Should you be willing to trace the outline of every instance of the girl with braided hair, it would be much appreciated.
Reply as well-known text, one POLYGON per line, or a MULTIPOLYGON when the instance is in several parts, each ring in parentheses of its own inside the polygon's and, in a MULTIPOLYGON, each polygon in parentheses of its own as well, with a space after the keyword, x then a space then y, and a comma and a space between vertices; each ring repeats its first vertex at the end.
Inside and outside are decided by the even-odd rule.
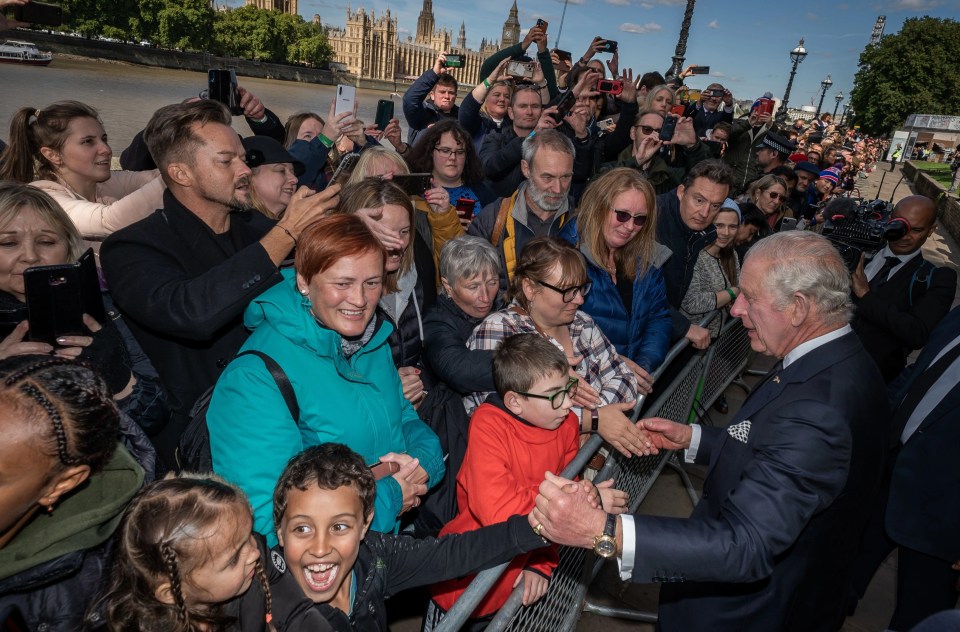
POLYGON ((118 532, 118 546, 110 585, 100 603, 110 631, 122 632, 208 632, 220 630, 238 630, 242 632, 273 632, 279 628, 272 623, 276 617, 282 631, 308 630, 322 632, 332 629, 306 598, 281 561, 272 561, 263 537, 252 533, 253 517, 249 502, 241 490, 215 475, 184 473, 151 483, 128 506, 118 532))
POLYGON ((92 370, 64 357, 20 355, 0 360, 0 582, 0 628, 19 629, 61 631, 95 629, 100 621, 96 616, 85 622, 84 611, 103 586, 113 544, 113 535, 127 503, 141 487, 146 473, 119 442, 123 431, 120 413, 102 379, 92 370))

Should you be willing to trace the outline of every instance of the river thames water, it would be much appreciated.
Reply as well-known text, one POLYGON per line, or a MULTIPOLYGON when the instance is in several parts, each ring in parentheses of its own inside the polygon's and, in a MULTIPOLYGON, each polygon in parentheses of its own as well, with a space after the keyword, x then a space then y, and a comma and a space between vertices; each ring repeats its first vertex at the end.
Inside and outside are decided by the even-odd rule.
MULTIPOLYGON (((137 132, 142 129, 157 108, 196 95, 206 87, 206 73, 159 68, 55 55, 54 61, 49 67, 31 67, 0 63, 0 137, 8 139, 10 121, 15 110, 24 106, 40 108, 59 100, 69 99, 83 101, 99 110, 116 157, 127 146, 137 132)), ((244 77, 240 77, 240 84, 255 94, 284 121, 292 114, 307 110, 317 112, 325 119, 336 91, 333 86, 244 77)), ((378 99, 391 98, 389 92, 357 89, 358 118, 369 123, 374 121, 378 99)), ((250 131, 242 117, 234 117, 234 126, 241 135, 249 135, 250 131)), ((400 96, 393 96, 396 114, 404 128, 400 96)))

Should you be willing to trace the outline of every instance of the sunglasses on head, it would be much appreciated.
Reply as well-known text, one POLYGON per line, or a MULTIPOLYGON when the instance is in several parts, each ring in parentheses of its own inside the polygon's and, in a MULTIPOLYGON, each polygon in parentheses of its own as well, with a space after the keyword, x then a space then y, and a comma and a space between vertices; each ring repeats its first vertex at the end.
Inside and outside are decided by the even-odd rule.
POLYGON ((647 220, 647 215, 641 214, 634 215, 626 211, 614 209, 612 209, 617 222, 623 224, 629 222, 632 218, 633 225, 638 228, 640 228, 644 226, 647 220))

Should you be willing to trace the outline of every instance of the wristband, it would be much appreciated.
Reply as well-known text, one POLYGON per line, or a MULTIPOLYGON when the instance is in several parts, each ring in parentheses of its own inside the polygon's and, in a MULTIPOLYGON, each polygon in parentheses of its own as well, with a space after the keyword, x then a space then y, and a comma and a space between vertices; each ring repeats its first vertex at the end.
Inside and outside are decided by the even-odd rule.
POLYGON ((320 133, 317 137, 320 141, 327 149, 331 149, 334 145, 334 141, 333 141, 324 135, 320 133))
POLYGON ((297 246, 297 240, 287 228, 279 224, 274 225, 278 228, 280 228, 283 232, 287 234, 293 242, 294 246, 297 246))
POLYGON ((269 116, 265 113, 261 119, 253 121, 256 123, 259 124, 263 124, 269 121, 269 116))
POLYGON ((725 290, 728 294, 730 296, 731 302, 735 302, 736 298, 736 296, 732 289, 728 287, 729 288, 725 288, 725 290))
POLYGON ((590 430, 592 434, 598 432, 599 424, 599 414, 598 409, 594 408, 590 409, 591 419, 591 426, 590 430))
POLYGON ((484 83, 483 84, 487 90, 491 89, 491 85, 488 80, 488 79, 485 78, 482 83, 484 83))

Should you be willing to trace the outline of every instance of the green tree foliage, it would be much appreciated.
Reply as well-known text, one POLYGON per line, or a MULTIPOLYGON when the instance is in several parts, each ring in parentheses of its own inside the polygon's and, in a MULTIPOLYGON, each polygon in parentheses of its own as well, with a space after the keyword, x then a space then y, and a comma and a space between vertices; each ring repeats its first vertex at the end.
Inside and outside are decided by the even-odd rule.
POLYGON ((167 48, 183 50, 208 51, 213 31, 214 14, 210 6, 209 0, 167 0, 157 15, 158 28, 155 43, 167 48))
POLYGON ((65 15, 64 30, 79 32, 87 37, 102 36, 127 41, 147 40, 165 48, 210 52, 215 54, 278 63, 320 65, 334 58, 322 26, 305 22, 301 16, 262 10, 249 5, 221 11, 213 11, 208 0, 63 0, 65 15))
POLYGON ((915 113, 960 115, 960 22, 950 19, 923 17, 906 19, 899 33, 885 37, 877 44, 868 46, 861 55, 850 102, 856 114, 854 122, 860 125, 865 132, 876 135, 890 133, 902 125, 907 115, 915 113))

